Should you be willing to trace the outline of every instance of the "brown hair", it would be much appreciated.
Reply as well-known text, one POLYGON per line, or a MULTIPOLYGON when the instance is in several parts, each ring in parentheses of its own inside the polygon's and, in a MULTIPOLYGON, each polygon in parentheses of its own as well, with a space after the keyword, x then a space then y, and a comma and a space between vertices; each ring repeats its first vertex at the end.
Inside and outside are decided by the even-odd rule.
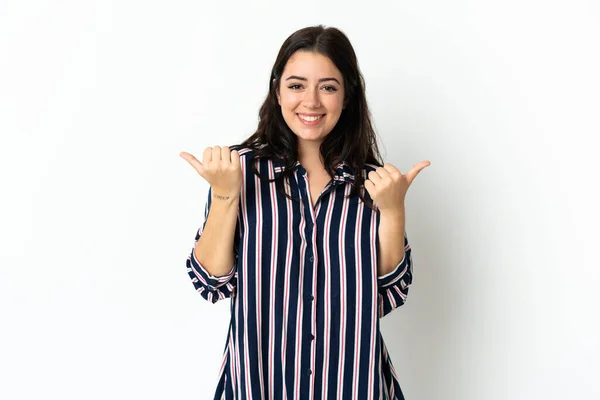
MULTIPOLYGON (((259 122, 256 132, 240 145, 251 148, 254 152, 254 159, 266 158, 275 160, 283 166, 283 174, 275 179, 277 188, 283 193, 283 177, 290 177, 295 163, 298 158, 297 139, 283 118, 277 98, 277 93, 284 68, 289 58, 297 51, 310 51, 319 53, 329 58, 341 72, 344 80, 345 94, 344 102, 345 106, 337 123, 321 144, 320 149, 326 169, 330 175, 334 175, 336 163, 344 161, 352 170, 356 182, 349 196, 358 194, 363 201, 366 201, 360 190, 364 185, 363 169, 366 163, 381 166, 383 162, 377 144, 376 134, 372 125, 370 112, 366 100, 364 79, 360 70, 355 52, 347 36, 336 28, 320 25, 301 29, 290 35, 282 45, 272 69, 269 81, 269 92, 259 111, 259 122)), ((269 179, 260 175, 253 162, 252 171, 262 179, 269 179)))

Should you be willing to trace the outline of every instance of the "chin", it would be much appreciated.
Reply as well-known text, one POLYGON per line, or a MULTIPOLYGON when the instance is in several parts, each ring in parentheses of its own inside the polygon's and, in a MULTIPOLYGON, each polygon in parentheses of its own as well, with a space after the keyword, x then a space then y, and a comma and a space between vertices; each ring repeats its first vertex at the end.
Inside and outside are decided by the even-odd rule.
POLYGON ((325 139, 326 135, 324 134, 318 133, 320 134, 309 133, 299 132, 301 133, 296 133, 297 138, 306 141, 317 142, 321 142, 325 139))

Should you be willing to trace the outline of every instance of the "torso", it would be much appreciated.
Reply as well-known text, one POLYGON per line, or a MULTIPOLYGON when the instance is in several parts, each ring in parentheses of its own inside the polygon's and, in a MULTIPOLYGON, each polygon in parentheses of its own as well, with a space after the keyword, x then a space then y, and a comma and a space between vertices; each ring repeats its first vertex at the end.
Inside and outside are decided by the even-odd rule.
MULTIPOLYGON (((357 399, 404 398, 380 331, 379 318, 403 304, 411 274, 391 276, 384 287, 377 277, 378 246, 378 217, 358 196, 341 196, 350 190, 350 183, 343 180, 342 174, 336 175, 337 184, 321 201, 318 212, 311 213, 305 201, 295 201, 276 191, 276 183, 257 179, 248 162, 252 152, 242 148, 240 161, 245 175, 242 200, 234 243, 238 255, 235 274, 215 288, 206 284, 207 274, 189 262, 188 272, 200 294, 211 302, 231 296, 231 319, 218 387, 214 397, 218 399, 279 397, 294 398, 350 398, 357 399), (261 375, 262 360, 272 367, 270 374, 261 375), (306 343, 310 348, 323 350, 304 352, 306 343), (314 377, 324 377, 316 386, 314 377)), ((289 193, 295 198, 307 199, 313 206, 331 180, 322 167, 306 163, 310 169, 308 187, 304 185, 304 171, 294 170, 288 182, 289 193)), ((269 160, 261 160, 257 169, 275 177, 274 164, 269 160)), ((405 271, 412 271, 411 264, 406 264, 405 271)))

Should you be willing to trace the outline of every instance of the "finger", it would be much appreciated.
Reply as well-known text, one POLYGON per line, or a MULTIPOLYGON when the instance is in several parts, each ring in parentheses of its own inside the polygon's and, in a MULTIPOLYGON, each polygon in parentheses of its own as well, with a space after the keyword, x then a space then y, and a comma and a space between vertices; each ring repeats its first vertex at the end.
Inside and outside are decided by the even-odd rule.
POLYGON ((375 171, 370 171, 368 175, 368 179, 376 186, 377 184, 381 183, 382 179, 380 175, 375 171))
POLYGON ((236 150, 232 150, 231 153, 231 161, 232 165, 235 169, 239 169, 240 167, 240 156, 238 151, 236 150))
POLYGON ((186 152, 181 152, 180 155, 183 159, 184 158, 204 179, 204 171, 203 164, 191 154, 186 152))
POLYGON ((366 180, 364 184, 364 186, 367 191, 371 197, 372 199, 375 193, 375 186, 371 180, 366 180))
POLYGON ((412 169, 406 174, 408 180, 410 184, 420 172, 421 171, 432 163, 428 162, 430 161, 423 161, 414 165, 412 169))
POLYGON ((204 150, 203 157, 203 162, 204 164, 208 164, 212 162, 212 148, 208 147, 204 150))
POLYGON ((397 168, 392 164, 386 163, 385 165, 384 163, 382 168, 384 169, 391 175, 395 173, 402 175, 402 174, 398 168, 397 168))
POLYGON ((230 150, 228 146, 224 146, 221 150, 221 159, 223 163, 224 164, 229 165, 227 164, 231 164, 231 154, 230 150))
POLYGON ((389 179, 390 177, 390 172, 384 167, 378 167, 375 171, 382 179, 383 180, 389 179))
POLYGON ((402 174, 400 170, 399 170, 393 165, 389 163, 387 163, 383 165, 383 167, 387 173, 391 176, 393 176, 400 177, 402 174))
POLYGON ((218 162, 221 160, 221 147, 219 146, 214 146, 212 150, 212 160, 218 162))

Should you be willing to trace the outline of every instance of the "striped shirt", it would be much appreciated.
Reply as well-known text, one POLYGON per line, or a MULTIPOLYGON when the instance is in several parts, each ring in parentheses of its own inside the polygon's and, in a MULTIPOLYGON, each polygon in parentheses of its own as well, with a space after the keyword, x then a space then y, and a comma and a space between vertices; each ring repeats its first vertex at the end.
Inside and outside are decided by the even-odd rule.
MULTIPOLYGON (((290 180, 284 181, 294 197, 300 197, 300 201, 290 199, 276 191, 275 183, 260 180, 252 171, 253 151, 242 147, 239 151, 243 178, 234 243, 235 262, 227 276, 212 276, 198 261, 192 248, 187 260, 187 270, 195 288, 203 298, 213 303, 227 298, 231 299, 231 318, 214 399, 404 399, 390 358, 380 331, 379 319, 404 303, 412 280, 411 250, 406 237, 404 258, 393 271, 383 276, 378 276, 377 260, 379 213, 373 211, 356 195, 346 199, 355 180, 350 168, 344 162, 336 165, 336 174, 323 190, 314 207, 311 201, 307 172, 297 160, 290 180)), ((282 173, 282 166, 272 160, 260 160, 257 167, 261 175, 273 178, 282 173)), ((205 210, 205 221, 195 235, 194 247, 203 231, 212 199, 210 187, 205 210)), ((362 173, 366 175, 378 166, 367 164, 362 173)))

